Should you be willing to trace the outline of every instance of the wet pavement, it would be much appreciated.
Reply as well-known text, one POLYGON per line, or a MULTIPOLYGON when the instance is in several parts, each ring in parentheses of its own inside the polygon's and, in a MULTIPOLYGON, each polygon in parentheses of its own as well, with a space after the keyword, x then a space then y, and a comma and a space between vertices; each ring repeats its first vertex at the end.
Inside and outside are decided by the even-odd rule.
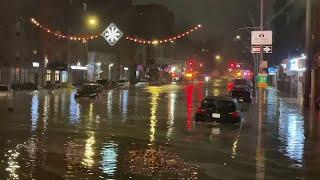
POLYGON ((194 114, 202 99, 207 95, 225 95, 227 81, 222 80, 215 80, 207 84, 200 83, 188 84, 175 84, 158 87, 116 89, 108 91, 105 96, 94 100, 86 99, 74 100, 74 91, 65 90, 24 92, 15 92, 14 112, 8 112, 5 103, 0 103, 0 175, 1 179, 160 179, 318 179, 320 175, 320 132, 319 113, 303 110, 296 99, 284 96, 272 88, 260 93, 260 101, 249 105, 245 120, 240 124, 194 124, 194 114))

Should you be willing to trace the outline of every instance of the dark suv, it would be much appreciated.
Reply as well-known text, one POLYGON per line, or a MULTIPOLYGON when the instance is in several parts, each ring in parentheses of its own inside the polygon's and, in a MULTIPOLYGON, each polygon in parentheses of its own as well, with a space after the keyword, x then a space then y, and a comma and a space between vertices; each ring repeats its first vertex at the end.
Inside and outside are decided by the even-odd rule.
POLYGON ((199 107, 195 116, 195 121, 198 122, 207 122, 230 123, 234 123, 241 122, 243 115, 244 109, 241 110, 238 102, 234 99, 230 97, 226 97, 208 96, 203 101, 202 100, 201 107, 199 107))

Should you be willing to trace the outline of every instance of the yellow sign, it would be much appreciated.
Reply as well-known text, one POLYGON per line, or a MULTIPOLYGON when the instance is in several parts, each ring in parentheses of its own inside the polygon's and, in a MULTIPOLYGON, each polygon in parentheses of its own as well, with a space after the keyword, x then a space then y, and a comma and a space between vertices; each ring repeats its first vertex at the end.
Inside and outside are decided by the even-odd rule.
POLYGON ((267 88, 267 83, 258 83, 258 87, 261 88, 267 88))

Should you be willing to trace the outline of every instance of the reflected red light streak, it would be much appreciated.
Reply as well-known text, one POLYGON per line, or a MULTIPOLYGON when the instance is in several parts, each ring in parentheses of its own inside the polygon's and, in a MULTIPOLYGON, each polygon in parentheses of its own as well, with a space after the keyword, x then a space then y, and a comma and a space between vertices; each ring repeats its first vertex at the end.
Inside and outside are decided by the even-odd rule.
POLYGON ((187 86, 186 84, 186 88, 185 90, 187 98, 187 130, 190 131, 192 130, 192 116, 193 100, 193 95, 194 85, 192 84, 188 84, 187 86))

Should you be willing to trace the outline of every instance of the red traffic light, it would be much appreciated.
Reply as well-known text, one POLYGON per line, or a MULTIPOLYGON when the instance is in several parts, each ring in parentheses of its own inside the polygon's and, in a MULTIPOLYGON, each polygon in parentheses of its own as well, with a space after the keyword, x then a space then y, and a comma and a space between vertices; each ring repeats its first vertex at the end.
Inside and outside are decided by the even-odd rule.
POLYGON ((189 65, 192 66, 193 64, 192 60, 191 62, 190 60, 189 65))
POLYGON ((203 67, 203 65, 204 64, 200 63, 200 67, 203 67))
POLYGON ((236 68, 236 63, 230 63, 229 66, 231 68, 236 68))

